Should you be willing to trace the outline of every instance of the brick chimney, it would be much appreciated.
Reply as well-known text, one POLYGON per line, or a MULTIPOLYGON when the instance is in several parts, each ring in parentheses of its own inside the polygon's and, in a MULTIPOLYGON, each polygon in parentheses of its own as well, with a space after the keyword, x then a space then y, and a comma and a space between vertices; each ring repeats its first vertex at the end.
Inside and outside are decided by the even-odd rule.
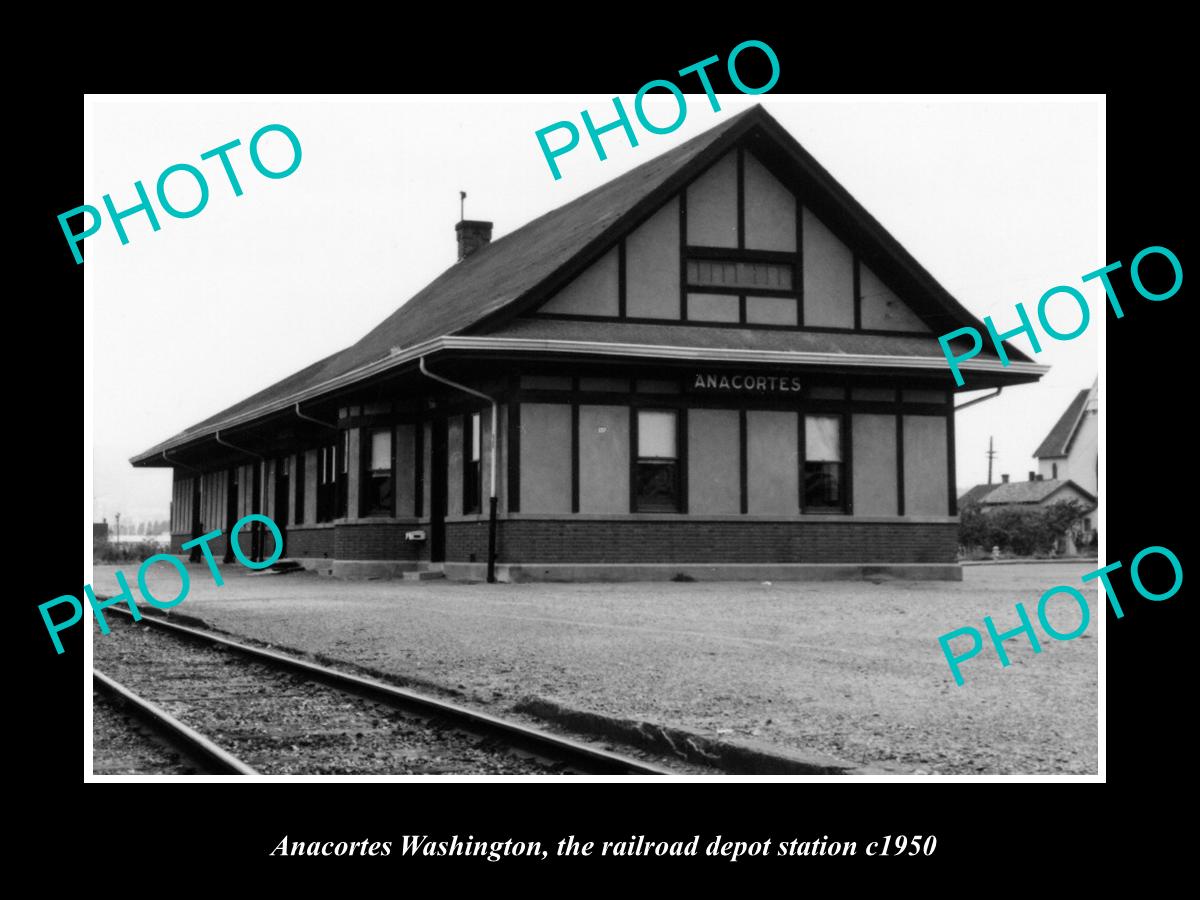
POLYGON ((1009 483, 1009 474, 1006 473, 1001 475, 1002 481, 1002 483, 1006 484, 1009 483))
POLYGON ((1035 481, 1035 474, 1037 474, 1033 471, 1029 471, 1028 474, 1028 480, 1031 482, 1035 481))
POLYGON ((455 225, 458 249, 458 261, 462 260, 490 242, 492 233, 493 223, 488 221, 468 220, 462 220, 455 225))

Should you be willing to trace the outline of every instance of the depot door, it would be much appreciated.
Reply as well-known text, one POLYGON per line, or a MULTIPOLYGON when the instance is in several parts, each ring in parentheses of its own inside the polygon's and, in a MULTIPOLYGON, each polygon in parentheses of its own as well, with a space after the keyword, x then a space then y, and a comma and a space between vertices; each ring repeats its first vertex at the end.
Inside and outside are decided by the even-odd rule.
POLYGON ((276 460, 275 466, 274 495, 274 514, 273 519, 279 529, 282 539, 279 551, 280 559, 287 556, 287 523, 289 514, 290 486, 290 457, 283 457, 276 460))
POLYGON ((431 424, 432 440, 430 459, 430 513, 429 534, 430 562, 442 562, 445 558, 445 519, 448 495, 447 478, 447 452, 448 448, 447 421, 443 418, 434 420, 431 424))

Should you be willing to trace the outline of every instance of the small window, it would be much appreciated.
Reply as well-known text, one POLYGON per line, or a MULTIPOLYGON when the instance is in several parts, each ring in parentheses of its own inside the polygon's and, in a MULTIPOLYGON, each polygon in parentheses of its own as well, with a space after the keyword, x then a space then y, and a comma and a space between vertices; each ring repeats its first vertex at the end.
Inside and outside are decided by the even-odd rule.
POLYGON ((688 284, 692 286, 736 288, 773 289, 791 291, 793 287, 793 268, 792 264, 757 261, 690 259, 687 264, 688 284))
POLYGON ((464 492, 463 505, 464 513, 477 513, 481 511, 481 414, 477 412, 470 415, 464 437, 464 492))
POLYGON ((1052 480, 1057 480, 1058 474, 1057 463, 1052 463, 1052 480))
POLYGON ((364 480, 365 491, 363 504, 365 515, 391 515, 393 511, 393 492, 394 478, 392 462, 392 436, 391 429, 376 429, 370 432, 369 454, 364 480))
POLYGON ((842 416, 805 416, 805 445, 804 468, 802 475, 803 493, 803 509, 808 510, 840 510, 844 508, 844 483, 842 449, 842 416))
POLYGON ((680 486, 677 441, 677 413, 673 411, 641 410, 637 412, 636 512, 678 512, 680 505, 680 486))

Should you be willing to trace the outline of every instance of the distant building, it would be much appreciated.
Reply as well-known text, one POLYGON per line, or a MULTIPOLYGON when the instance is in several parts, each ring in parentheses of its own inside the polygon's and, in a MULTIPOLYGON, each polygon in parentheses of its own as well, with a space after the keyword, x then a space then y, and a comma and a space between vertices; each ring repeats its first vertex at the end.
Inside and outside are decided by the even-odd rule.
POLYGON ((1010 482, 1007 474, 1003 475, 1001 484, 983 484, 975 486, 959 497, 959 508, 975 503, 986 513, 1002 508, 1041 507, 1074 500, 1084 508, 1085 512, 1057 541, 1056 552, 1074 556, 1095 543, 1097 498, 1072 480, 1045 479, 1031 471, 1028 480, 1023 482, 1010 482))
POLYGON ((1098 495, 1098 381, 1094 381, 1090 389, 1079 392, 1034 453, 1038 461, 1040 475, 1047 480, 1069 480, 1093 495, 1098 495))
POLYGON ((98 523, 93 522, 93 543, 107 543, 109 539, 109 527, 106 521, 98 523))

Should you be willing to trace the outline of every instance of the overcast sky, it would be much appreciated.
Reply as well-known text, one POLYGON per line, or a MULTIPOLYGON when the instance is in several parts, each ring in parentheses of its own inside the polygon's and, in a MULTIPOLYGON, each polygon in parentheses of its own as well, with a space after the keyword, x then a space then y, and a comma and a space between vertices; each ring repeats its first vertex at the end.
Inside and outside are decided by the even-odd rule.
MULTIPOLYGON (((140 179, 152 196, 159 173, 176 162, 197 165, 209 179, 209 205, 193 218, 173 219, 159 211, 161 230, 155 233, 142 213, 124 220, 131 243, 122 247, 109 220, 86 244, 86 277, 93 318, 94 518, 167 518, 171 471, 131 468, 129 457, 359 338, 455 261, 460 189, 468 192, 466 217, 492 220, 496 238, 721 122, 757 99, 955 296, 979 317, 992 314, 1000 327, 1017 325, 1014 304, 1022 300, 1033 317, 1040 294, 1059 283, 1081 288, 1093 307, 1092 325, 1080 338, 1062 344, 1046 339, 1035 361, 1053 366, 1039 384, 1016 387, 957 416, 959 490, 985 479, 987 437, 996 436, 997 471, 1020 479, 1037 466, 1030 455, 1076 393, 1097 376, 1102 287, 1081 285, 1080 276, 1105 264, 1101 250, 1099 111, 1096 101, 831 101, 767 94, 757 98, 721 94, 721 112, 713 112, 703 95, 690 96, 684 126, 666 137, 639 132, 640 146, 631 149, 619 131, 604 136, 609 158, 601 163, 586 143, 559 160, 564 177, 553 181, 533 134, 537 129, 589 109, 598 124, 609 120, 610 97, 297 99, 231 101, 91 99, 84 201, 100 208, 107 192, 119 211, 137 203, 133 182, 140 179), (288 178, 269 180, 255 172, 246 148, 256 129, 275 122, 289 126, 302 142, 303 162, 288 178), (235 139, 243 143, 229 155, 245 193, 235 198, 216 159, 202 162, 199 154, 235 139)), ((281 170, 291 158, 286 139, 273 133, 260 144, 265 165, 281 170)), ((186 175, 173 175, 168 196, 185 210, 199 196, 186 175)), ((660 110, 646 104, 651 121, 670 122, 676 110, 669 98, 660 110)), ((1064 311, 1050 320, 1067 332, 1078 322, 1064 311)))

